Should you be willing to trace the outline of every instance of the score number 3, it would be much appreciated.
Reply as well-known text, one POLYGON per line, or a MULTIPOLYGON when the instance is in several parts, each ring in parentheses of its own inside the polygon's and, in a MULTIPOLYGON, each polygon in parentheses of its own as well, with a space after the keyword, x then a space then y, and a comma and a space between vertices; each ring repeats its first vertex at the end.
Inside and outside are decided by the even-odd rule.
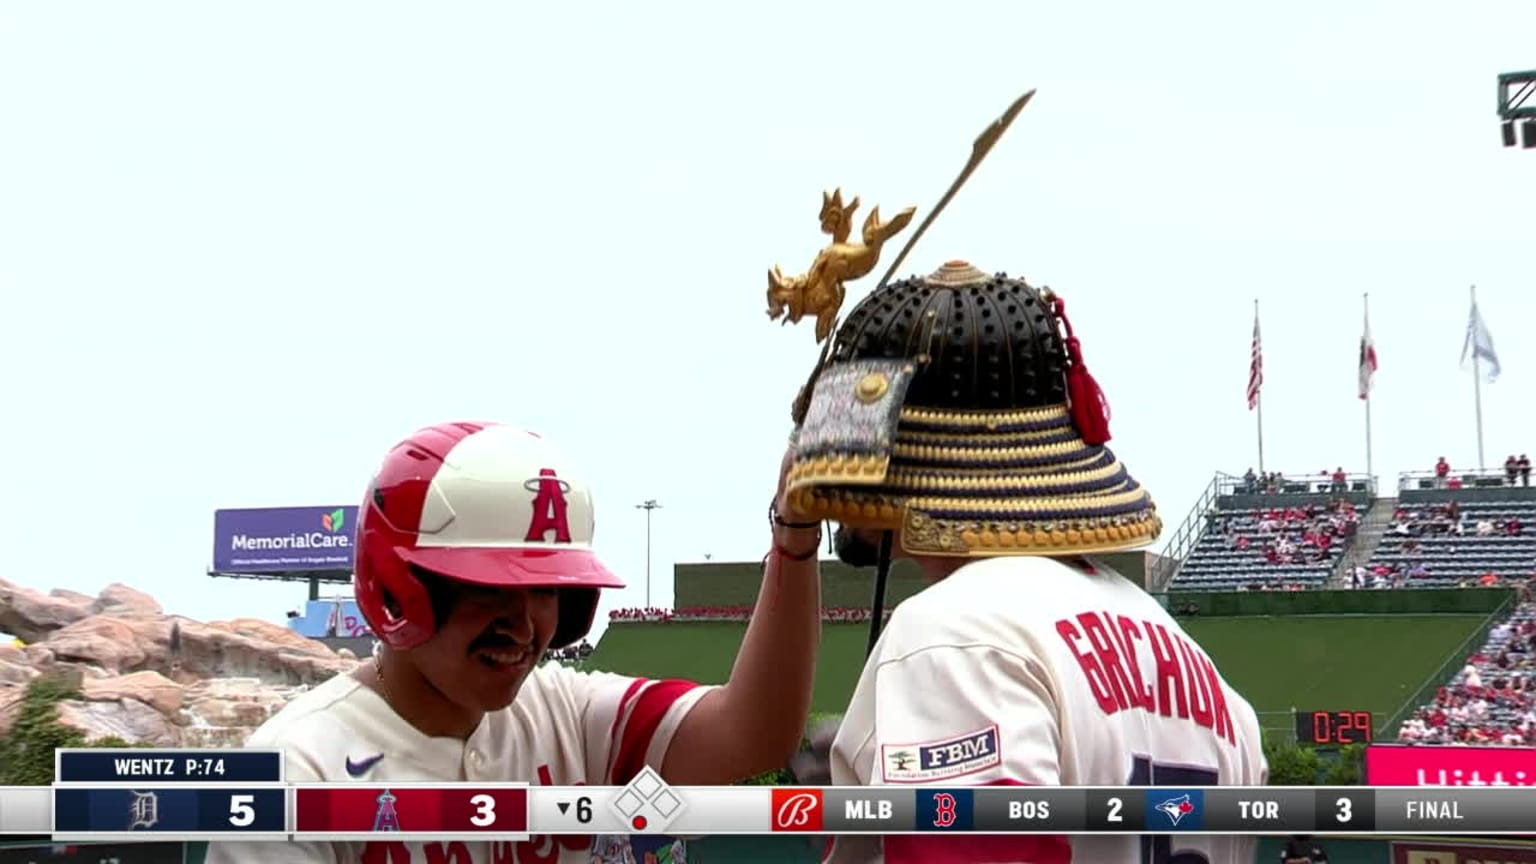
POLYGON ((1336 802, 1337 809, 1336 816, 1337 821, 1341 823, 1347 823, 1351 822, 1353 818, 1352 807, 1352 801, 1348 798, 1340 797, 1336 802))
POLYGON ((472 825, 478 828, 484 828, 494 825, 496 821, 495 806, 495 799, 491 796, 483 793, 474 795, 470 800, 471 806, 475 808, 475 813, 468 819, 472 825))

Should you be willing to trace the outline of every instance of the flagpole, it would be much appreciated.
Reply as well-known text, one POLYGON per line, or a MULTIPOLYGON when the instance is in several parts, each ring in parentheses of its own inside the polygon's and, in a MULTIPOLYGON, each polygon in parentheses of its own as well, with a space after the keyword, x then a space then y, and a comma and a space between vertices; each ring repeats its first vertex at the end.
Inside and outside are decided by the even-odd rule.
MULTIPOLYGON (((1470 334, 1474 339, 1472 346, 1472 352, 1477 438, 1479 471, 1485 470, 1483 418, 1481 398, 1481 380, 1480 363, 1474 334, 1470 334)), ((1475 284, 1470 291, 1474 315, 1477 314, 1475 284)))
MULTIPOLYGON (((1262 398, 1262 386, 1255 395, 1255 402, 1257 425, 1258 462, 1260 475, 1265 474, 1262 398)), ((1256 329, 1258 325, 1259 307, 1259 299, 1254 300, 1256 329)))
MULTIPOLYGON (((1367 473, 1368 482, 1373 489, 1375 482, 1373 467, 1373 445, 1371 406, 1373 387, 1365 387, 1365 424, 1367 473)), ((1369 337, 1369 294, 1365 291, 1364 298, 1365 332, 1369 337)), ((1371 345, 1362 345, 1362 350, 1369 350, 1371 345)), ((1367 357, 1361 357, 1362 364, 1367 363, 1367 357)))

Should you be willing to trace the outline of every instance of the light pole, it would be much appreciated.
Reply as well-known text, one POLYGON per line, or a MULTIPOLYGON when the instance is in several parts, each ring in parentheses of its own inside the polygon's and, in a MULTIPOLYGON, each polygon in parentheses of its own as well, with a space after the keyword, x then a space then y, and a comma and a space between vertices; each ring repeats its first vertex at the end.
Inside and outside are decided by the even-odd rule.
POLYGON ((1520 125, 1520 144, 1525 149, 1536 149, 1536 105, 1528 104, 1536 93, 1536 70, 1499 74, 1498 79, 1498 113, 1501 120, 1502 143, 1506 147, 1516 146, 1516 123, 1520 125))
POLYGON ((651 602, 651 576, 652 554, 652 517, 653 511, 662 507, 655 499, 649 499, 642 503, 635 505, 637 509, 642 509, 646 511, 646 599, 645 606, 649 610, 651 602))

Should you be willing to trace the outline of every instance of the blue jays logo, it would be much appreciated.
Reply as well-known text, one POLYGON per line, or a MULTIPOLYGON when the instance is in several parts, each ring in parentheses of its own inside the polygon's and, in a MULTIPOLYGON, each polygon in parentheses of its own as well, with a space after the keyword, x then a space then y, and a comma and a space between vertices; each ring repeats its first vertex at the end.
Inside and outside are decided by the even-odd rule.
POLYGON ((1193 812, 1195 808, 1189 795, 1184 795, 1163 801, 1156 805, 1154 808, 1168 817, 1172 825, 1176 827, 1183 818, 1193 812))

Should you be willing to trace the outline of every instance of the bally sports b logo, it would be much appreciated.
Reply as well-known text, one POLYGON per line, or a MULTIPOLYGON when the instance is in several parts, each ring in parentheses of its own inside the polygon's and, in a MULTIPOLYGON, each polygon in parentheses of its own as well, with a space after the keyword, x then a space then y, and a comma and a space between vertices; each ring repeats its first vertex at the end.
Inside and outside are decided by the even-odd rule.
POLYGON ((567 513, 568 508, 566 495, 570 488, 569 484, 558 478, 553 468, 540 469, 539 476, 525 481, 524 488, 534 494, 531 517, 525 540, 529 542, 549 542, 568 543, 572 542, 567 513), (550 541, 547 534, 554 531, 554 539, 550 541))
POLYGON ((777 788, 772 790, 773 821, 771 826, 773 831, 810 832, 819 832, 823 830, 823 806, 822 791, 818 789, 777 788))

